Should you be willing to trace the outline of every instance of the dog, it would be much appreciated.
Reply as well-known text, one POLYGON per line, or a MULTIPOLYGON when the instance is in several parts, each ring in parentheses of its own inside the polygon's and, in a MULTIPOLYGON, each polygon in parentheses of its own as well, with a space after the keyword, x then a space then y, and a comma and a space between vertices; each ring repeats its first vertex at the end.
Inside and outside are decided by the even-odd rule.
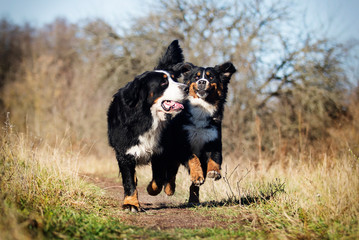
POLYGON ((200 67, 187 63, 182 66, 182 72, 184 76, 184 83, 189 87, 189 91, 187 99, 184 104, 184 110, 175 118, 171 122, 163 134, 162 139, 164 150, 161 155, 155 156, 152 162, 152 171, 153 177, 147 188, 149 195, 155 195, 159 194, 164 186, 164 190, 167 195, 173 195, 175 191, 175 180, 178 169, 181 164, 188 167, 192 183, 190 190, 189 203, 199 203, 199 186, 204 183, 206 177, 216 180, 221 179, 222 149, 222 143, 221 138, 223 113, 227 95, 229 82, 236 69, 230 61, 214 67, 200 67), (160 171, 161 168, 165 168, 165 171, 160 171))
POLYGON ((160 59, 153 71, 147 71, 137 76, 124 87, 118 90, 109 106, 107 113, 109 145, 114 149, 122 178, 124 190, 124 195, 123 208, 135 212, 142 211, 138 198, 138 193, 136 188, 137 182, 135 171, 136 166, 150 163, 152 155, 161 154, 163 149, 160 143, 161 135, 162 131, 166 128, 167 123, 184 108, 183 103, 186 93, 187 86, 177 81, 181 74, 180 68, 184 60, 184 56, 177 40, 174 40, 169 46, 166 52, 160 59))

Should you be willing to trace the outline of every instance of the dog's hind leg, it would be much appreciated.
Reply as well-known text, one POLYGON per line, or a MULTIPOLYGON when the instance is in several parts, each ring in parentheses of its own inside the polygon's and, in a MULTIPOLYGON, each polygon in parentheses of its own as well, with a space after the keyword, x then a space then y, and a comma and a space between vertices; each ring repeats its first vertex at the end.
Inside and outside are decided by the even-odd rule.
POLYGON ((123 158, 117 157, 122 178, 123 185, 124 189, 124 197, 123 208, 127 210, 127 209, 133 212, 143 211, 142 210, 139 203, 138 197, 138 193, 136 188, 137 182, 136 174, 135 173, 135 169, 136 163, 134 159, 130 157, 127 157, 123 158))

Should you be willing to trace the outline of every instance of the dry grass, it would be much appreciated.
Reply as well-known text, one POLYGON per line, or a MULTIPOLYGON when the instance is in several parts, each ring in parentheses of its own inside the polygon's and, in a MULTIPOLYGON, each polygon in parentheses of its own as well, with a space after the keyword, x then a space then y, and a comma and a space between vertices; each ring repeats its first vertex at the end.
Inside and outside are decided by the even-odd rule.
MULTIPOLYGON (((0 97, 0 107, 10 112, 19 133, 14 133, 8 120, 1 135, 0 182, 0 208, 4 214, 0 219, 0 231, 6 233, 5 238, 41 237, 41 233, 54 237, 54 232, 66 230, 75 235, 82 226, 72 232, 64 213, 76 215, 80 211, 88 213, 97 208, 101 208, 101 191, 96 191, 79 177, 79 173, 91 174, 114 178, 120 175, 113 151, 107 146, 106 129, 106 110, 114 91, 139 73, 151 69, 167 42, 178 36, 160 36, 166 39, 153 39, 153 31, 143 31, 151 37, 142 36, 141 28, 128 36, 112 37, 113 29, 101 20, 90 21, 83 26, 68 23, 64 20, 58 20, 46 27, 32 30, 28 27, 12 25, 3 20, 1 27, 7 25, 13 28, 2 28, 6 42, 13 43, 9 48, 0 48, 2 53, 8 51, 10 55, 1 59, 8 68, 1 70, 0 97), (61 216, 57 218, 52 217, 53 212, 61 216), (68 213, 62 206, 72 209, 68 213)), ((268 108, 262 110, 257 106, 266 95, 257 79, 263 69, 249 58, 257 52, 250 43, 240 42, 232 50, 242 54, 231 54, 239 73, 233 78, 223 125, 223 142, 225 157, 222 172, 224 178, 216 182, 209 180, 201 187, 200 198, 203 203, 213 201, 233 206, 230 211, 220 207, 209 209, 225 216, 234 215, 237 223, 243 224, 247 237, 259 237, 251 233, 255 230, 263 233, 262 237, 287 238, 359 238, 358 222, 359 216, 359 129, 358 88, 346 93, 341 86, 336 88, 326 82, 336 81, 349 89, 340 62, 343 57, 330 56, 331 50, 319 47, 312 52, 318 54, 324 49, 322 57, 328 57, 332 64, 318 63, 312 70, 333 66, 322 73, 332 73, 330 77, 318 78, 319 73, 302 70, 310 75, 304 76, 297 68, 293 82, 306 78, 302 93, 306 96, 306 104, 302 104, 302 95, 296 95, 287 102, 268 101, 268 108), (316 91, 308 92, 305 84, 314 84, 317 79, 324 80, 322 89, 332 90, 340 110, 334 117, 310 107, 313 102, 312 94, 320 103, 320 108, 327 107, 327 102, 316 91), (251 204, 235 204, 247 198, 251 204), (268 192, 273 197, 262 201, 268 192)), ((200 44, 198 48, 185 53, 188 60, 206 65, 202 62, 210 51, 203 47, 204 42, 193 39, 182 39, 182 45, 186 52, 194 42, 200 44), (205 51, 196 57, 196 51, 205 51)), ((187 202, 190 179, 185 169, 181 168, 177 178, 176 200, 187 202)), ((147 166, 137 169, 140 186, 145 186, 151 180, 151 167, 147 166)), ((215 48, 221 59, 229 57, 226 47, 215 44, 215 48)), ((309 57, 294 63, 308 67, 309 57)), ((253 15, 245 21, 259 21, 253 15)), ((172 17, 166 13, 162 17, 172 17)), ((207 10, 201 7, 194 10, 207 10)), ((178 14, 177 8, 172 13, 178 14)), ((288 88, 289 93, 294 89, 288 88)))
MULTIPOLYGON (((226 156, 222 171, 223 177, 220 181, 207 180, 201 188, 200 200, 208 203, 194 209, 200 214, 209 215, 220 221, 229 221, 232 230, 211 230, 213 236, 225 234, 227 238, 238 236, 261 238, 296 238, 335 239, 345 237, 352 239, 359 237, 359 157, 349 150, 340 157, 334 157, 324 154, 318 159, 287 157, 285 162, 270 163, 264 158, 261 164, 254 164, 244 158, 234 160, 226 156)), ((91 229, 101 228, 96 234, 104 234, 106 227, 111 235, 122 225, 100 214, 103 208, 102 192, 81 180, 79 173, 95 174, 113 178, 118 176, 118 169, 114 156, 109 155, 105 158, 99 158, 80 150, 72 151, 69 139, 63 138, 54 147, 46 144, 45 140, 31 138, 25 134, 13 134, 10 122, 7 122, 2 140, 0 172, 1 196, 0 207, 4 215, 0 219, 0 229, 5 235, 5 239, 39 238, 52 236, 83 236, 85 229, 82 225, 91 219, 91 229)), ((177 177, 177 190, 173 198, 177 201, 187 202, 190 182, 189 175, 182 167, 177 177)), ((139 184, 145 186, 151 178, 150 165, 138 169, 139 184)), ((115 209, 107 209, 104 214, 109 217, 115 209)), ((193 231, 190 236, 195 237, 197 232, 193 231)))
MULTIPOLYGON (((275 164, 269 167, 264 164, 256 168, 252 165, 241 161, 234 161, 224 164, 223 168, 224 178, 216 182, 208 179, 205 184, 201 187, 200 196, 201 201, 209 204, 232 205, 234 200, 243 204, 238 206, 239 210, 230 210, 222 214, 230 216, 234 214, 238 220, 247 216, 256 215, 258 221, 252 230, 275 231, 273 238, 296 238, 300 237, 309 238, 324 238, 335 239, 345 237, 350 239, 359 237, 359 177, 359 158, 349 151, 341 158, 331 158, 324 154, 321 159, 316 159, 315 164, 304 162, 299 162, 289 158, 286 166, 275 164), (283 224, 279 229, 278 224, 283 224)), ((188 199, 189 177, 185 171, 181 171, 178 177, 176 197, 188 199)), ((209 209, 212 215, 217 210, 209 209)))
POLYGON ((0 229, 3 239, 13 239, 42 238, 44 233, 53 227, 50 220, 56 209, 61 208, 73 208, 82 207, 91 209, 95 206, 92 201, 98 190, 81 180, 78 174, 79 170, 78 166, 79 152, 68 151, 64 144, 69 140, 65 139, 59 141, 56 147, 50 146, 43 139, 33 138, 25 134, 17 133, 13 133, 12 126, 8 120, 3 130, 4 135, 1 137, 0 162, 0 207, 3 213, 0 219, 0 229))

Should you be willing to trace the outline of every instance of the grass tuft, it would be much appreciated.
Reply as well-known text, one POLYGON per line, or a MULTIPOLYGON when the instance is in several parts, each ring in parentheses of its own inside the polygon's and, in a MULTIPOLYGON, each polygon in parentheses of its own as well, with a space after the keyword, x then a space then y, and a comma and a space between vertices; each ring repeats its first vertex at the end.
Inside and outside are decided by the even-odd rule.
MULTIPOLYGON (((331 157, 324 154, 321 159, 316 159, 314 164, 307 160, 305 162, 289 157, 285 165, 272 162, 270 167, 264 164, 258 168, 243 161, 240 166, 234 159, 226 161, 223 167, 223 178, 217 182, 207 179, 205 184, 201 186, 200 197, 202 204, 194 207, 184 204, 178 207, 190 208, 196 213, 212 220, 222 227, 190 229, 170 229, 161 231, 133 226, 129 226, 119 220, 123 213, 118 205, 104 196, 104 190, 85 182, 79 175, 79 168, 83 163, 79 153, 63 147, 66 140, 59 141, 59 146, 52 147, 43 140, 16 132, 8 119, 2 131, 0 157, 0 230, 2 239, 32 239, 55 238, 86 239, 148 238, 157 239, 193 239, 197 238, 214 239, 272 239, 336 239, 340 238, 355 239, 359 237, 359 177, 358 157, 350 151, 341 157, 331 157)), ((182 167, 177 177, 177 185, 174 200, 186 202, 190 183, 188 174, 182 167)), ((140 187, 145 186, 151 174, 150 166, 139 170, 140 187)), ((118 169, 106 167, 97 169, 93 174, 115 176, 118 169)), ((100 160, 91 158, 88 163, 100 165, 100 160)))

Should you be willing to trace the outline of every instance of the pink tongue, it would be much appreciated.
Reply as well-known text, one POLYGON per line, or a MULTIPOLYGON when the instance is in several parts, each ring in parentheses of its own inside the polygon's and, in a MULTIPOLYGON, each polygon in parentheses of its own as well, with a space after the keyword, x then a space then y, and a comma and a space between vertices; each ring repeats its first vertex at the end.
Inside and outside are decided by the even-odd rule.
POLYGON ((173 101, 165 101, 164 104, 166 107, 172 110, 177 110, 184 109, 183 105, 177 102, 173 101))

